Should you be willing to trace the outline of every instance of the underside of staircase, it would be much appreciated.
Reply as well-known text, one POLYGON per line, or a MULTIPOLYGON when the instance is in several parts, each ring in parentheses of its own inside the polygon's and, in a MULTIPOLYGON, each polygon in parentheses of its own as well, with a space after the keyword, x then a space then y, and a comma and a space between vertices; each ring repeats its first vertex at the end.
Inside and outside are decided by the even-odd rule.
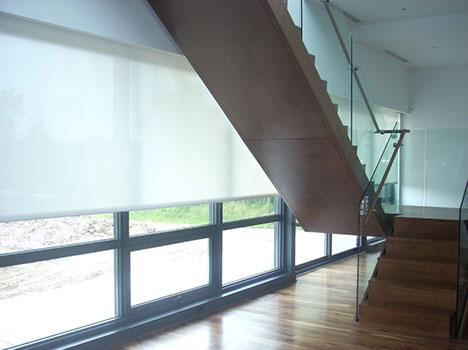
POLYGON ((394 234, 387 238, 384 250, 377 264, 375 273, 370 281, 366 294, 360 306, 360 322, 363 326, 386 331, 412 333, 429 336, 450 337, 456 315, 456 302, 458 251, 458 222, 450 220, 441 220, 401 217, 395 217, 394 222, 394 234))
MULTIPOLYGON (((282 0, 219 0, 215 1, 193 0, 148 0, 207 87, 302 226, 308 231, 357 234, 358 205, 368 181, 367 177, 327 91, 314 65, 314 57, 308 53, 301 39, 299 30, 292 21, 282 0)), ((374 236, 381 236, 389 230, 389 223, 379 204, 367 227, 367 232, 374 236)))

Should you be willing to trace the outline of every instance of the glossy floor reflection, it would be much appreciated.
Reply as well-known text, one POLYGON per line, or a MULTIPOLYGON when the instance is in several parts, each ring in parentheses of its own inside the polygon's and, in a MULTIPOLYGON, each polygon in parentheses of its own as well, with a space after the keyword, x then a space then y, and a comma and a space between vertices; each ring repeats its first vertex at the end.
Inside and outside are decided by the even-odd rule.
MULTIPOLYGON (((432 339, 408 335, 381 333, 363 329, 354 322, 355 298, 356 258, 351 258, 344 261, 334 264, 299 277, 296 284, 276 292, 228 309, 205 319, 172 329, 160 334, 150 334, 115 349, 117 350, 176 349, 256 349, 318 349, 323 350, 340 349, 362 350, 373 349, 410 349, 415 350, 468 349, 468 344, 452 340, 432 339)), ((368 278, 373 271, 378 254, 369 254, 361 257, 361 280, 368 278)))

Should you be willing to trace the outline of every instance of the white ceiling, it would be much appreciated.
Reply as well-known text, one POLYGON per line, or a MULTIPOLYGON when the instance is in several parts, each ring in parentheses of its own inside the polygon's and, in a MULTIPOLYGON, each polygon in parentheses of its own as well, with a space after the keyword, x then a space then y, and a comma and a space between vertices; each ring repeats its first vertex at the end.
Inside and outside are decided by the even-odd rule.
POLYGON ((411 62, 405 65, 411 68, 420 68, 454 66, 468 66, 468 0, 330 0, 333 4, 362 21, 353 27, 354 38, 361 44, 379 51, 389 50, 411 62))
POLYGON ((468 12, 468 0, 329 0, 334 4, 345 11, 360 19, 364 24, 377 23, 401 20, 435 16, 450 14, 454 14, 462 12, 468 12))

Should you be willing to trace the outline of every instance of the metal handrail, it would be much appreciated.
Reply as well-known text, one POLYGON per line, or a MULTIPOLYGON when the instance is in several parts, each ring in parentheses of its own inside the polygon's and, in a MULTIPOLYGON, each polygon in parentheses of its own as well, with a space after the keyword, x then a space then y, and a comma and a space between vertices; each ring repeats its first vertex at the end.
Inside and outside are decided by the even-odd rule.
POLYGON ((397 131, 401 133, 400 134, 398 142, 394 146, 394 150, 385 171, 381 181, 373 197, 373 199, 368 210, 363 222, 363 226, 366 227, 377 204, 379 196, 382 190, 387 178, 399 150, 403 143, 404 136, 410 131, 406 129, 402 129, 397 131))
POLYGON ((352 73, 356 81, 358 87, 364 100, 366 106, 370 115, 376 131, 376 133, 381 133, 381 130, 378 124, 374 113, 372 109, 369 101, 359 77, 356 69, 354 69, 353 63, 347 49, 344 41, 341 35, 339 30, 335 19, 331 11, 329 4, 329 0, 325 0, 324 3, 326 9, 331 21, 333 27, 336 33, 341 46, 348 62, 351 68, 352 73))

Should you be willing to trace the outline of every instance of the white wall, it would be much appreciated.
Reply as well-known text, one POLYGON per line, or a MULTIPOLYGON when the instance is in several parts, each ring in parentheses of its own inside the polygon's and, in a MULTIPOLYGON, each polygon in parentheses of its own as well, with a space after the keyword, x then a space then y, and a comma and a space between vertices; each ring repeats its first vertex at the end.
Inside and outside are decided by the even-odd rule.
POLYGON ((402 204, 407 205, 417 205, 443 207, 458 207, 468 174, 468 67, 454 67, 450 68, 415 69, 410 71, 410 96, 413 112, 403 118, 403 127, 411 129, 402 151, 402 204))
POLYGON ((362 57, 363 64, 367 72, 370 84, 379 105, 384 107, 402 112, 408 112, 410 107, 409 92, 408 71, 406 67, 394 59, 378 51, 359 45, 357 49, 360 57, 362 57))
POLYGON ((146 0, 0 0, 0 11, 41 21, 105 37, 127 43, 151 47, 180 54, 180 50, 146 0))

